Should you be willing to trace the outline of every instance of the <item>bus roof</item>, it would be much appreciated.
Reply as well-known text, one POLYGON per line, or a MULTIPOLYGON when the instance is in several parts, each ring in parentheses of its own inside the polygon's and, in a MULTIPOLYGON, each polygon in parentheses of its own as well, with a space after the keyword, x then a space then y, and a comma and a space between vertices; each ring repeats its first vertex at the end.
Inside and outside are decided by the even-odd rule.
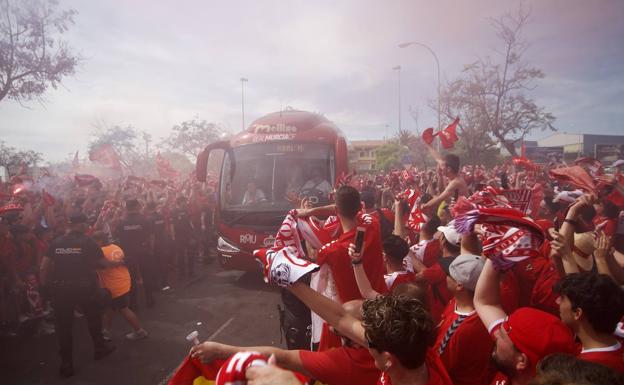
POLYGON ((231 139, 232 146, 238 146, 256 143, 288 141, 300 141, 304 142, 308 141, 334 143, 338 137, 344 137, 339 128, 326 118, 320 114, 304 111, 289 109, 268 114, 252 122, 247 129, 238 134, 231 139))

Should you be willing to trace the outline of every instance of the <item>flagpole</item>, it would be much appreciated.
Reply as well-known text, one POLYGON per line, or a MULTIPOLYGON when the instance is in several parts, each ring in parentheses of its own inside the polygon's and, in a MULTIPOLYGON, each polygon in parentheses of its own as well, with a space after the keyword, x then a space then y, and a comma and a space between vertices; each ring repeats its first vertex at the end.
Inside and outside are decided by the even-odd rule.
MULTIPOLYGON (((404 48, 408 47, 412 45, 417 45, 422 47, 429 51, 435 59, 437 70, 437 82, 438 104, 438 131, 442 129, 441 126, 441 82, 440 65, 438 57, 434 51, 428 45, 421 43, 411 41, 413 42, 408 42, 402 43, 397 46, 400 48, 404 48)), ((438 140, 438 151, 440 151, 440 144, 438 140)))

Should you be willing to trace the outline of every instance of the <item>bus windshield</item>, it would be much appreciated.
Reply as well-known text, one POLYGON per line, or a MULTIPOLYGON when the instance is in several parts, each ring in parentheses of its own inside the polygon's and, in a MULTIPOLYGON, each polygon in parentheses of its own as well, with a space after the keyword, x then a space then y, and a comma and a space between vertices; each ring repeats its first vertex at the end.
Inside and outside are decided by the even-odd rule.
POLYGON ((225 156, 221 176, 221 209, 227 217, 227 213, 274 212, 283 213, 294 207, 287 197, 301 195, 308 196, 314 203, 321 204, 328 202, 328 196, 333 187, 334 173, 334 153, 329 145, 316 143, 262 143, 237 147, 225 156))

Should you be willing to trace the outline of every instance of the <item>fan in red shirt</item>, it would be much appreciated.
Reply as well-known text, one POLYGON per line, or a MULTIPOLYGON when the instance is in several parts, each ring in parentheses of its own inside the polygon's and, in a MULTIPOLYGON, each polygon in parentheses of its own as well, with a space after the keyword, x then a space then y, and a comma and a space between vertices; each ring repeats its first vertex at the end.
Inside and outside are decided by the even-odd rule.
POLYGON ((490 366, 493 343, 486 329, 476 313, 473 302, 474 291, 485 260, 480 256, 468 254, 461 254, 450 263, 442 265, 447 275, 447 282, 449 290, 454 295, 443 314, 436 341, 434 351, 438 354, 454 385, 483 385, 487 383, 490 372, 490 366))
POLYGON ((342 303, 352 300, 362 298, 354 276, 350 258, 348 254, 349 244, 354 242, 357 227, 365 228, 364 244, 362 250, 362 257, 364 269, 373 289, 381 293, 386 291, 383 275, 384 271, 379 223, 372 216, 359 213, 361 207, 359 191, 350 186, 341 186, 336 192, 335 198, 336 202, 336 210, 342 229, 342 234, 335 240, 323 246, 318 252, 316 261, 319 265, 326 264, 330 267, 336 286, 339 297, 342 303))
MULTIPOLYGON (((210 362, 216 359, 224 359, 238 352, 249 351, 256 351, 266 356, 275 355, 276 364, 283 368, 300 373, 308 377, 318 380, 327 385, 340 385, 348 383, 367 385, 375 385, 381 372, 375 366, 375 362, 367 348, 357 345, 347 338, 343 338, 341 347, 319 352, 315 352, 304 350, 287 350, 269 346, 243 347, 232 346, 208 341, 191 348, 191 357, 197 357, 203 362, 210 362)), ((342 306, 346 313, 357 319, 361 319, 362 315, 359 301, 354 301, 342 306)))
POLYGON ((560 316, 562 320, 576 335, 581 342, 581 348, 578 358, 608 366, 624 374, 624 349, 613 333, 624 313, 624 292, 609 276, 590 272, 567 274, 556 287, 560 295, 559 301, 560 316))
POLYGON ((436 229, 439 231, 437 238, 439 242, 442 254, 438 262, 428 268, 417 258, 412 255, 412 262, 416 276, 416 281, 424 281, 429 284, 428 293, 428 300, 432 316, 437 323, 440 319, 441 315, 452 297, 448 290, 446 283, 446 274, 439 263, 445 259, 450 259, 449 262, 460 253, 460 247, 461 235, 454 229, 454 225, 451 221, 447 226, 440 226, 436 229))
MULTIPOLYGON (((415 275, 411 272, 404 269, 403 262, 405 255, 410 251, 406 241, 400 237, 395 235, 389 235, 383 242, 383 258, 386 269, 385 281, 388 292, 393 292, 401 284, 415 282, 415 275)), ((361 254, 356 252, 354 244, 350 244, 348 251, 358 287, 362 296, 367 299, 373 299, 381 293, 373 289, 362 267, 362 259, 361 254)))

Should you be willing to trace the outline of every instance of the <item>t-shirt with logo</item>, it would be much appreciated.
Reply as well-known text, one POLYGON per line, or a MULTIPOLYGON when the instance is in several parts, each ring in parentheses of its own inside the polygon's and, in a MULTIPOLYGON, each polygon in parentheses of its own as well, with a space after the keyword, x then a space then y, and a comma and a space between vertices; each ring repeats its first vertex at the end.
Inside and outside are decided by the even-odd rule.
POLYGON ((94 240, 81 233, 75 232, 70 233, 55 240, 51 244, 46 255, 54 262, 54 266, 51 276, 51 282, 66 285, 97 286, 96 262, 104 257, 102 250, 94 240))
POLYGON ((457 311, 455 299, 452 299, 444 311, 433 350, 438 353, 449 330, 453 324, 460 316, 465 317, 452 333, 444 348, 440 358, 454 385, 486 385, 491 370, 490 365, 493 342, 484 326, 475 311, 464 313, 457 311))
MULTIPOLYGON (((98 275, 100 279, 101 286, 108 289, 111 292, 112 298, 116 298, 129 292, 131 285, 130 275, 126 266, 120 265, 121 266, 111 267, 103 269, 98 269, 98 275)), ((118 246, 114 244, 109 244, 101 248, 105 258, 109 261, 114 262, 118 262, 123 261, 124 257, 123 250, 118 246)))
POLYGON ((304 350, 299 351, 300 359, 305 370, 312 375, 312 377, 327 385, 341 385, 345 384, 372 385, 376 384, 380 374, 380 370, 375 367, 375 361, 366 348, 341 347, 319 352, 312 352, 304 350))

